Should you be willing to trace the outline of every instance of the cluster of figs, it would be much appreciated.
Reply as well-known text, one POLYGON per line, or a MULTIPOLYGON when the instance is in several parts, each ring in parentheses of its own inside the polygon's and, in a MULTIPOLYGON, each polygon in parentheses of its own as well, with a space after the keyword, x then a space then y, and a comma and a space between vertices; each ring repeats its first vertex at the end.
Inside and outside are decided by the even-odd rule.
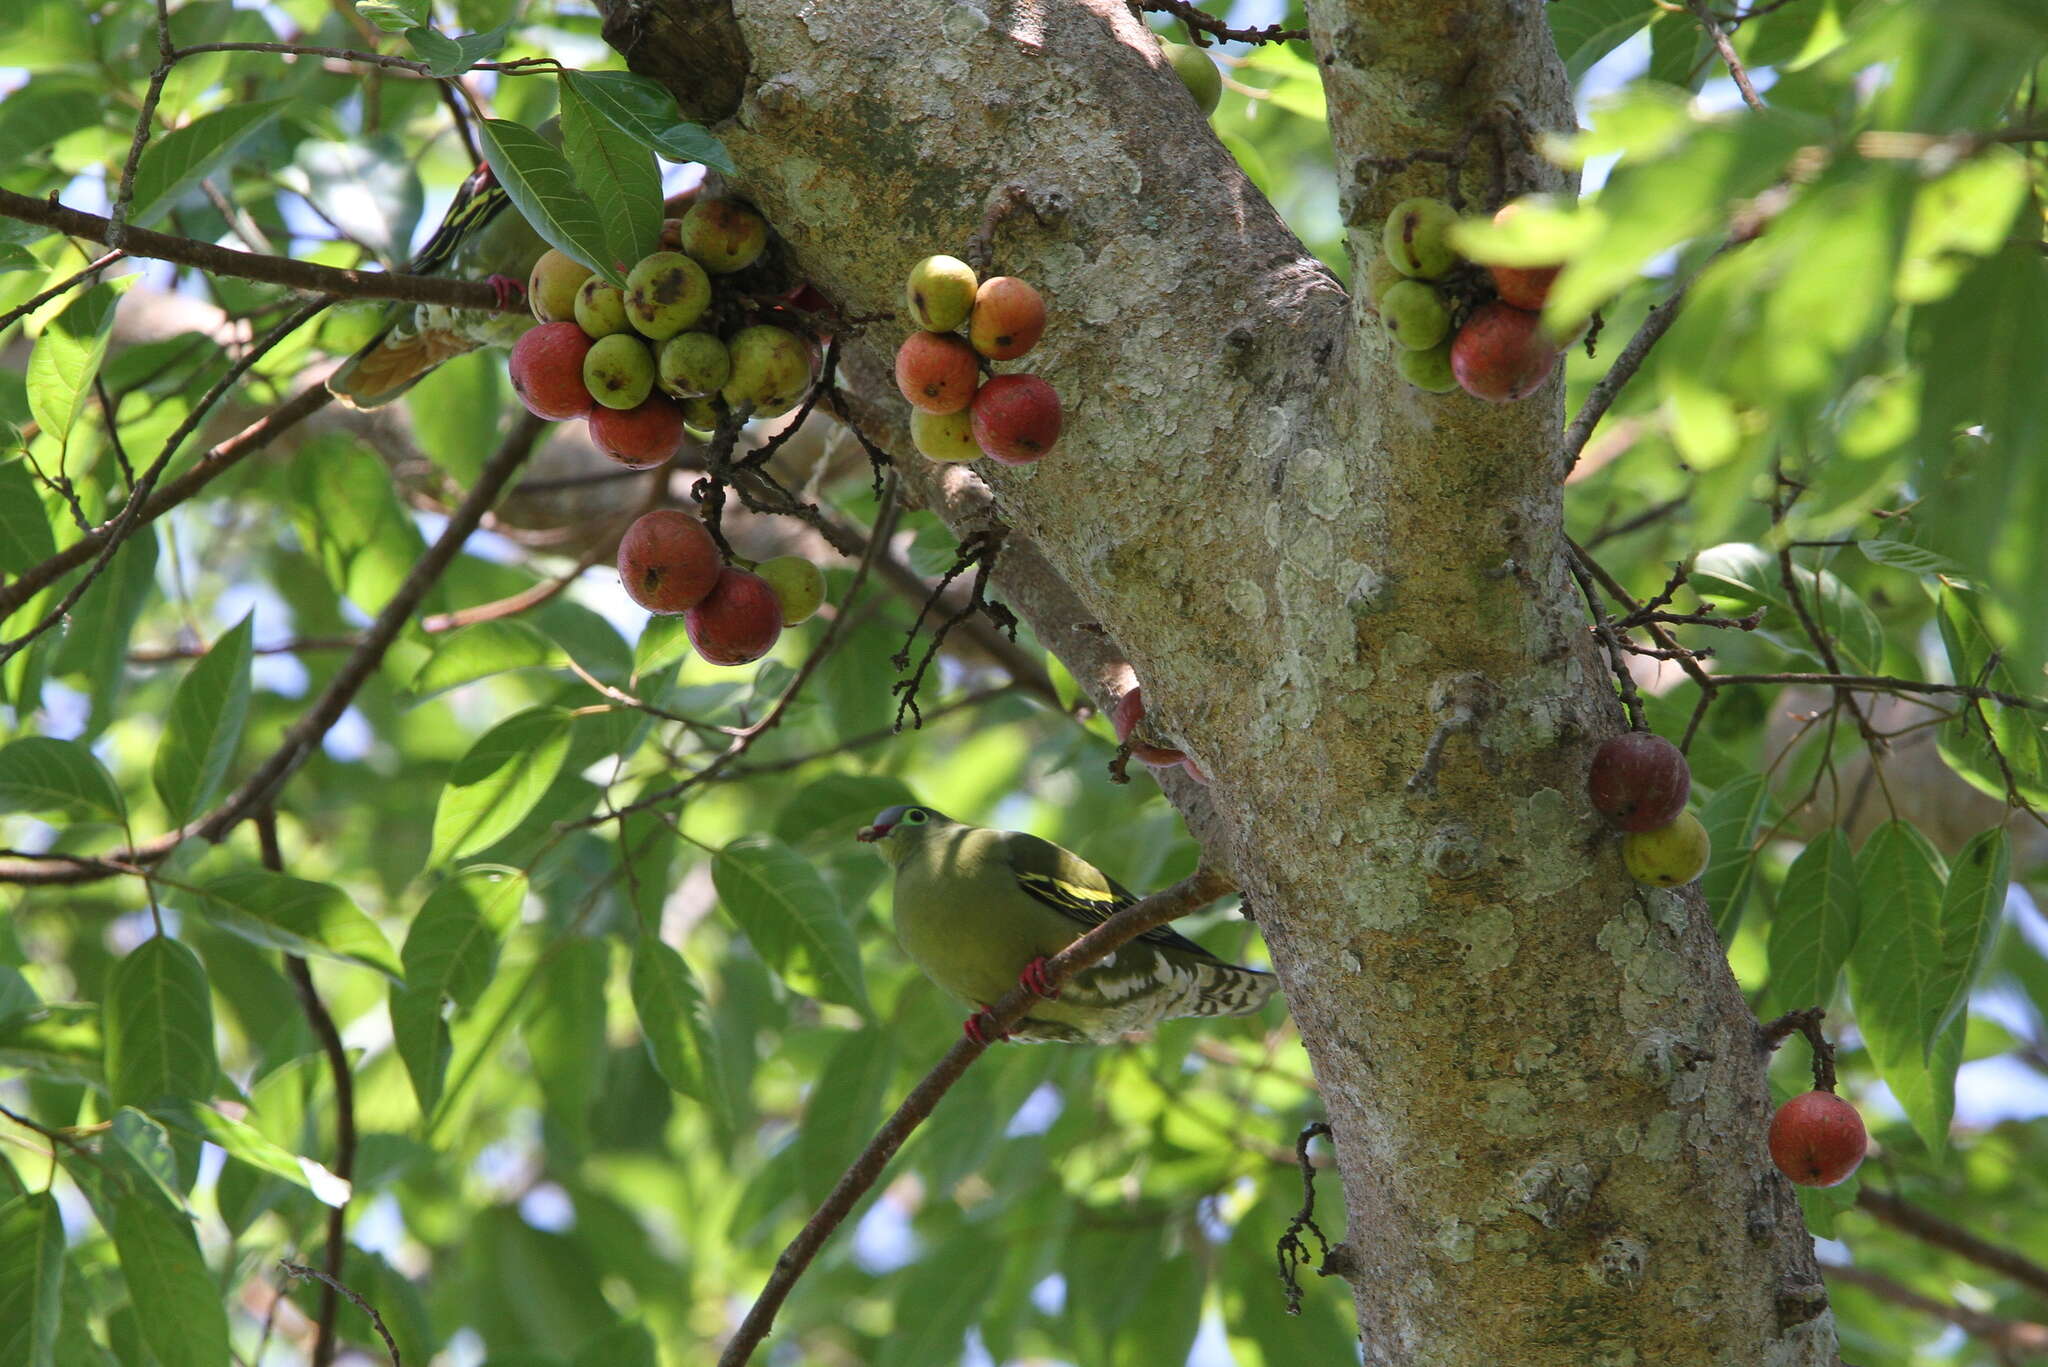
MULTIPOLYGON (((1587 777, 1592 806, 1624 831, 1621 851, 1630 874, 1644 884, 1666 888, 1690 882, 1706 869, 1711 841, 1702 823, 1686 809, 1692 781, 1684 754, 1660 736, 1634 730, 1606 741, 1596 752, 1587 777)), ((1801 1186, 1829 1187, 1848 1179, 1867 1152, 1867 1131, 1856 1109, 1826 1085, 1789 1099, 1774 1115, 1766 1141, 1774 1164, 1787 1179, 1801 1186)))
POLYGON ((1021 359, 1038 344, 1048 322, 1044 298, 1032 284, 1015 276, 996 276, 982 281, 969 263, 948 255, 932 255, 917 263, 906 282, 906 305, 916 328, 900 346, 894 363, 898 390, 912 408, 911 437, 918 452, 935 461, 966 462, 984 456, 1007 465, 1027 465, 1044 457, 1059 439, 1063 418, 1059 397, 1050 382, 1030 373, 993 374, 991 362, 1021 359))
MULTIPOLYGON (((1473 267, 1455 248, 1453 233, 1461 218, 1446 201, 1413 197, 1394 206, 1383 227, 1382 250, 1369 268, 1368 291, 1394 349, 1395 368, 1410 385, 1429 393, 1447 393, 1458 389, 1487 402, 1508 403, 1530 396, 1550 377, 1568 340, 1555 339, 1544 327, 1540 314, 1561 265, 1473 267)), ((1494 218, 1504 223, 1520 212, 1520 205, 1508 204, 1494 218)))
MULTIPOLYGON (((632 470, 659 467, 678 454, 687 428, 706 435, 735 412, 775 417, 797 406, 814 382, 815 349, 810 336, 759 319, 760 310, 737 280, 769 247, 770 225, 753 208, 733 199, 706 197, 663 225, 660 247, 626 270, 623 288, 558 250, 545 252, 533 269, 527 294, 537 322, 514 346, 509 363, 512 385, 529 411, 550 421, 584 418, 597 449, 632 470)), ((653 614, 683 614, 687 633, 699 656, 718 666, 748 664, 772 650, 783 629, 809 619, 824 601, 824 575, 812 561, 793 554, 755 563, 724 555, 708 528, 690 512, 664 508, 641 515, 622 537, 616 558, 622 583, 635 602, 653 614)))

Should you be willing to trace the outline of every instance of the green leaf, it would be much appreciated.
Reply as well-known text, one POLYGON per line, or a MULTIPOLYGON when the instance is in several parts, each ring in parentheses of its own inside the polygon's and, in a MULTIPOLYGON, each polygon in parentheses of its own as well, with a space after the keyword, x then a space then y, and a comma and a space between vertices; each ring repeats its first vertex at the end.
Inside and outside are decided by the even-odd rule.
POLYGON ((114 720, 113 709, 128 676, 126 657, 135 622, 156 590, 155 573, 160 545, 154 527, 144 526, 128 537, 116 551, 108 567, 74 606, 55 654, 51 672, 59 675, 82 674, 92 698, 92 716, 83 739, 92 740, 114 720))
POLYGON ((323 957, 364 966, 397 978, 402 974, 401 962, 376 924, 338 887, 252 867, 213 878, 199 888, 198 909, 216 926, 249 942, 305 957, 323 957))
POLYGON ((211 996, 201 962, 187 946, 161 934, 142 943, 115 964, 109 976, 102 1010, 105 1035, 105 1070, 109 1092, 115 1106, 148 1105, 166 1097, 200 1102, 212 1096, 219 1071, 215 1053, 211 996))
POLYGON ((895 1065, 895 1053, 888 1035, 876 1029, 847 1032, 837 1043, 806 1099, 796 1141, 806 1201, 815 1206, 825 1198, 843 1171, 872 1137, 882 1112, 887 1086, 895 1065))
POLYGON ((516 714, 485 733, 454 766, 436 807, 429 864, 440 864, 484 849, 514 830, 545 794, 562 769, 570 750, 571 730, 569 714, 559 708, 540 707, 516 714))
POLYGON ((1569 78, 1575 83, 1596 63, 1656 17, 1658 12, 1640 0, 1555 0, 1545 8, 1559 53, 1564 57, 1569 78))
POLYGON ((1966 573, 1959 563, 1926 548, 1909 542, 1890 538, 1860 539, 1856 544, 1859 551, 1872 563, 1927 577, 1939 576, 1958 580, 1966 573))
POLYGON ((248 137, 271 121, 290 101, 281 99, 248 103, 236 102, 203 116, 152 141, 145 150, 136 169, 128 222, 147 227, 168 213, 179 197, 226 161, 248 137))
POLYGON ((790 796, 775 816, 773 835, 791 845, 819 844, 840 847, 880 812, 890 806, 916 804, 917 798, 903 781, 893 776, 835 773, 824 776, 790 796))
POLYGON ((647 1051, 655 1068, 670 1088, 701 1103, 721 1146, 732 1143, 739 1107, 715 1040, 709 1006, 682 956, 673 947, 645 932, 634 943, 629 977, 630 991, 647 1051))
POLYGON ((623 274, 613 265, 604 232, 595 210, 578 186, 562 150, 529 128, 503 119, 487 119, 480 122, 488 164, 517 209, 548 244, 617 284, 623 284, 623 274))
POLYGON ((18 812, 60 817, 70 822, 101 821, 119 824, 124 820, 124 803, 111 776, 89 749, 79 743, 40 736, 27 736, 0 747, 0 813, 18 812))
MULTIPOLYGON (((47 156, 54 144, 71 133, 98 123, 101 115, 99 93, 91 83, 76 78, 57 76, 33 81, 12 91, 0 105, 0 164, 17 167, 31 158, 47 156)), ((10 60, 16 54, 9 48, 10 60)))
POLYGON ((605 1031, 606 1011, 605 988, 609 965, 609 947, 605 941, 584 935, 569 935, 540 967, 523 1034, 548 1112, 574 1150, 581 1151, 589 1142, 591 1108, 605 1077, 606 1044, 605 1031))
POLYGON ((292 463, 293 514, 302 542, 317 555, 329 583, 366 615, 374 616, 388 603, 425 552, 424 538, 397 497, 389 468, 371 447, 344 434, 331 432, 311 439, 292 463))
POLYGON ((1929 993, 1939 1006, 1935 1037, 1963 1014, 1970 990, 1988 958, 2002 920, 2010 873, 2010 848, 2005 828, 1996 826, 1975 836, 1952 861, 1939 919, 1940 952, 1929 993))
POLYGON ((651 79, 628 72, 577 72, 578 90, 596 112, 667 159, 679 162, 696 162, 727 175, 736 174, 736 168, 720 140, 700 126, 678 119, 675 101, 665 88, 651 79))
POLYGON ((1809 843, 1788 871, 1773 914, 1768 941, 1771 1013, 1828 1003, 1858 933, 1859 895, 1854 857, 1845 833, 1833 827, 1809 843))
POLYGON ((481 622, 455 630, 439 638, 431 656, 421 665, 410 684, 410 692, 423 699, 475 680, 518 669, 549 666, 558 659, 555 650, 541 633, 519 621, 500 620, 481 622))
POLYGON ((43 327, 30 356, 25 383, 31 412, 42 431, 62 446, 88 396, 105 356, 121 287, 104 282, 84 291, 43 327))
POLYGON ((25 460, 0 461, 0 573, 19 573, 56 554, 56 543, 49 519, 40 500, 37 485, 25 460))
POLYGON ((656 1347, 652 1336, 644 1325, 634 1321, 619 1324, 595 1334, 580 1345, 570 1361, 569 1367, 658 1367, 656 1347))
POLYGON ((1976 259, 2001 249, 2026 195, 2029 176, 2026 160, 2013 148, 1993 144, 1918 188, 1894 290, 1901 303, 1928 303, 1951 293, 1976 259))
MULTIPOLYGON (((1759 546, 1745 543, 1724 543, 1699 552, 1690 571, 1690 584, 1703 598, 1723 600, 1733 607, 1767 606, 1767 638, 1782 638, 1790 649, 1810 651, 1799 617, 1785 589, 1777 556, 1759 546)), ((1831 573, 1795 563, 1792 578, 1806 612, 1830 639, 1842 667, 1849 673, 1882 673, 1885 642, 1883 627, 1862 599, 1831 573)))
POLYGON ((827 883, 806 860, 772 837, 755 835, 730 842, 713 859, 713 881, 722 903, 765 962, 798 991, 871 1014, 857 945, 850 925, 827 883))
POLYGON ((1724 947, 1733 941, 1754 884, 1755 852, 1751 846, 1770 796, 1764 776, 1751 774, 1721 787, 1702 805, 1699 815, 1712 843, 1709 862, 1700 879, 1700 887, 1709 904, 1717 934, 1724 947))
POLYGON ((898 1309, 893 1330, 882 1343, 874 1367, 948 1367, 966 1360, 966 1337, 987 1306, 1005 1264, 1002 1258, 989 1256, 986 1231, 975 1229, 958 1232, 899 1273, 890 1300, 898 1309))
POLYGON ((141 1194, 117 1197, 110 1231, 139 1329, 161 1367, 217 1367, 231 1360, 227 1317, 220 1292, 202 1255, 187 1215, 141 1194))
POLYGON ((559 83, 561 124, 564 152, 597 213, 612 260, 624 270, 659 246, 663 214, 660 174, 652 150, 597 112, 586 92, 586 78, 575 72, 563 72, 559 83))
POLYGON ((414 989, 445 996, 463 1008, 473 1006, 494 974, 503 937, 516 925, 528 887, 526 876, 512 869, 480 865, 465 869, 436 888, 422 905, 407 934, 403 950, 405 981, 414 989))
POLYGON ((18 1069, 60 1082, 100 1085, 103 1079, 102 1059, 105 1053, 98 1006, 81 1003, 56 1003, 0 1018, 0 1068, 18 1069))
POLYGON ((405 31, 406 38, 420 58, 428 63, 430 76, 446 79, 462 74, 478 63, 494 57, 504 45, 510 25, 502 25, 487 32, 462 35, 452 38, 426 27, 414 27, 405 31))
POLYGON ((444 994, 436 990, 409 986, 390 992, 388 1006, 394 1043, 409 1078, 422 1116, 432 1117, 440 1101, 452 1051, 452 1036, 443 1013, 444 994))
POLYGON ((1113 1337, 1107 1363, 1112 1367, 1146 1367, 1158 1363, 1185 1363, 1201 1325, 1205 1283, 1204 1269, 1191 1253, 1184 1251, 1160 1261, 1121 1329, 1113 1337))
MULTIPOLYGON (((1942 926, 1945 872, 1939 855, 1917 830, 1901 820, 1880 825, 1866 840, 1857 867, 1863 917, 1847 967, 1857 1023, 1878 1072, 1897 1093, 1927 1070, 1945 1007, 1942 926)), ((1931 1113, 1907 1111, 1932 1147, 1942 1143, 1941 1135, 1930 1133, 1931 1113)), ((1931 1102, 1941 1089, 1920 1086, 1931 1102)))
MULTIPOLYGON (((2038 712, 1988 702, 1959 704, 1956 719, 1943 725, 1937 733, 1937 747, 1947 765, 1985 794, 2006 800, 2008 774, 2020 797, 2037 805, 2048 801, 2048 733, 2038 712)), ((1960 682, 2017 694, 2027 691, 1979 614, 1984 597, 1954 582, 1944 581, 1937 600, 1936 619, 1952 678, 1960 682)))
POLYGON ((247 714, 251 686, 252 612, 219 638, 191 668, 178 686, 155 758, 152 780, 173 827, 179 827, 203 810, 217 792, 236 753, 247 714))
POLYGON ((0 1361, 27 1367, 53 1367, 61 1315, 66 1240, 56 1198, 48 1191, 23 1194, 0 1206, 0 1361))
POLYGON ((351 1185, 314 1160, 294 1154, 252 1126, 227 1116, 210 1106, 187 1104, 153 1106, 147 1114, 170 1127, 220 1147, 229 1157, 302 1188, 328 1207, 342 1207, 350 1199, 351 1185))
POLYGON ((686 657, 692 648, 687 635, 685 618, 681 615, 651 615, 634 647, 632 671, 636 679, 650 675, 686 657))
POLYGON ((400 33, 427 24, 431 17, 431 0, 356 0, 355 8, 358 14, 383 32, 400 33))

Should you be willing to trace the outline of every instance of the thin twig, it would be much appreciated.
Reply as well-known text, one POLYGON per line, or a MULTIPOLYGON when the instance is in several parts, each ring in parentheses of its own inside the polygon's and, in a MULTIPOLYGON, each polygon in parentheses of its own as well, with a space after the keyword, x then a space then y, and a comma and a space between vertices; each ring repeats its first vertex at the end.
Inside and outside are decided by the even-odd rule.
POLYGON ((1254 29, 1233 29, 1216 17, 1206 13, 1187 0, 1134 0, 1132 8, 1173 15, 1184 23, 1197 44, 1204 44, 1205 37, 1220 41, 1258 44, 1291 41, 1307 41, 1311 36, 1307 29, 1286 29, 1277 24, 1254 29))
MULTIPOLYGON (((528 305, 504 303, 488 283, 454 278, 338 268, 293 259, 242 251, 130 225, 122 227, 120 247, 128 256, 167 261, 206 272, 276 284, 307 293, 349 298, 402 300, 488 312, 522 312, 528 305)), ((108 242, 115 227, 111 220, 62 205, 53 197, 46 200, 0 188, 0 215, 100 242, 108 242)))
POLYGON ((1742 62, 1734 49, 1731 41, 1705 0, 1689 0, 1690 7, 1716 48, 1745 102, 1755 111, 1762 112, 1767 107, 1758 94, 1742 62))
POLYGON ((325 1272, 280 1259, 280 1267, 294 1278, 308 1278, 316 1280, 337 1291, 366 1315, 385 1345, 393 1367, 403 1367, 400 1350, 377 1310, 363 1297, 338 1279, 325 1272))
MULTIPOLYGON (((718 1359, 718 1367, 742 1367, 771 1329, 776 1313, 828 1238, 872 1187, 902 1144, 987 1046, 962 1037, 905 1098, 836 1183, 831 1193, 777 1258, 772 1274, 718 1359)), ((1196 910, 1232 890, 1229 878, 1203 865, 1189 877, 1114 914, 1046 962, 1045 971, 1049 985, 1056 988, 1076 972, 1100 960, 1144 932, 1196 910)), ((989 1034, 999 1035, 1021 1021, 1040 997, 1019 986, 987 1010, 989 1034)))
MULTIPOLYGON (((1615 358, 1608 370, 1594 386, 1567 428, 1562 445, 1567 471, 1577 462, 1595 427, 1642 365, 1650 351, 1674 323, 1683 305, 1687 292, 1698 277, 1697 273, 1676 286, 1670 295, 1650 310, 1636 332, 1615 358)), ((1715 257, 1729 249, 1732 242, 1717 249, 1715 257)))
POLYGON ((1998 1317, 1931 1298, 1881 1273, 1853 1265, 1824 1262, 1819 1266, 1827 1279, 1859 1287, 1896 1304, 1945 1320, 1975 1337, 2002 1348, 2033 1354, 2048 1354, 2048 1325, 1998 1317))
MULTIPOLYGON (((332 1016, 319 995, 306 959, 288 952, 282 957, 303 1009, 327 1059, 335 1093, 336 1119, 336 1156, 331 1171, 352 1189, 357 1142, 352 1077, 348 1056, 332 1016)), ((312 1361, 314 1367, 329 1367, 337 1348, 338 1294, 347 1251, 346 1220, 347 1197, 328 1206, 324 1256, 326 1266, 312 1361)), ((274 809, 265 808, 254 815, 264 867, 274 872, 284 872, 274 809)))
POLYGON ((84 267, 45 289, 4 314, 0 314, 0 331, 3 331, 21 318, 33 312, 44 304, 75 287, 93 275, 126 258, 127 252, 116 249, 107 252, 91 261, 84 267))

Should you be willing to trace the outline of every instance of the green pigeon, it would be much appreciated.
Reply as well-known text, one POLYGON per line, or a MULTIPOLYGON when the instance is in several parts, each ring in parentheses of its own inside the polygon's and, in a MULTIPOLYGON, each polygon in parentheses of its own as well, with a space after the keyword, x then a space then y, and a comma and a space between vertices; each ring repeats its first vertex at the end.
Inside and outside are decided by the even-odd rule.
POLYGON ((988 1044, 992 1024, 985 1008, 1018 983, 1043 998, 1007 1037, 1031 1041, 1113 1043, 1129 1032, 1175 1017, 1252 1014, 1266 1004, 1278 985, 1272 974, 1228 963, 1165 926, 1152 929, 1067 980, 1056 995, 1046 993, 1045 960, 1139 897, 1071 851, 1033 835, 971 827, 925 807, 900 805, 882 811, 857 839, 880 844, 896 870, 893 911, 897 936, 905 951, 938 986, 980 1009, 962 1027, 969 1038, 988 1044))
MULTIPOLYGON (((398 304, 388 311, 386 326, 327 379, 328 389, 349 405, 363 410, 387 404, 443 362, 486 345, 509 346, 536 322, 528 312, 496 313, 430 304, 398 304)), ((549 246, 510 202, 488 165, 479 165, 458 190, 443 221, 407 267, 408 273, 487 279, 505 303, 522 297, 534 264, 549 246)), ((544 124, 541 133, 558 138, 557 130, 544 124)))

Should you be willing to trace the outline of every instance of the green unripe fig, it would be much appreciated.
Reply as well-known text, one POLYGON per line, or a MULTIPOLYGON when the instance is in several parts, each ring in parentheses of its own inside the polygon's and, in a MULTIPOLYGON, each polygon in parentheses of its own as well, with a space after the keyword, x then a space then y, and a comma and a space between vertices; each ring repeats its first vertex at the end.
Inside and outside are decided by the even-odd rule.
POLYGON ((971 413, 965 408, 952 413, 938 415, 913 408, 910 420, 910 429, 914 445, 920 453, 931 459, 944 462, 966 462, 978 459, 983 455, 973 433, 971 413))
POLYGON ((670 338, 696 323, 711 303, 711 289, 708 276, 699 264, 679 252, 656 252, 640 260, 628 275, 624 297, 625 316, 631 327, 656 342, 670 338))
POLYGON ((1369 298, 1377 309, 1390 286, 1410 278, 1402 273, 1386 253, 1382 252, 1375 256, 1368 270, 1366 279, 1369 298))
POLYGON ((755 566, 753 573, 768 583, 782 605, 782 622, 785 627, 794 627, 809 619, 823 603, 825 592, 825 578, 818 566, 803 556, 788 555, 771 558, 755 566))
POLYGON ((784 329, 766 324, 742 328, 730 341, 731 374, 721 389, 722 398, 732 406, 750 405, 757 417, 777 416, 797 406, 811 385, 812 377, 810 348, 802 338, 784 329))
POLYGON ((935 255, 920 261, 909 274, 906 290, 908 309, 917 327, 930 332, 943 333, 954 331, 966 321, 973 306, 979 282, 973 267, 951 256, 935 255))
POLYGON ((1447 203, 1435 199, 1418 197, 1402 201, 1389 213, 1383 232, 1383 249, 1394 265, 1407 276, 1423 279, 1436 279, 1448 273, 1458 260, 1450 239, 1450 231, 1458 222, 1458 215, 1447 203))
POLYGON ((729 380, 731 372, 731 358, 727 346, 715 336, 702 332, 683 332, 669 339, 660 346, 658 357, 658 382, 663 391, 675 397, 688 398, 715 394, 729 380))
POLYGON ((528 287, 529 304, 536 319, 542 322, 573 321, 577 290, 593 273, 589 268, 558 250, 549 249, 538 258, 530 275, 528 287))
POLYGON ((1691 812, 1681 812, 1674 823, 1656 830, 1628 833, 1622 839, 1622 853, 1627 870, 1638 882, 1657 887, 1674 887, 1693 881, 1706 869, 1711 851, 1710 837, 1702 823, 1691 812))
POLYGON ((605 407, 622 410, 636 408, 647 400, 653 389, 656 372, 654 359, 645 342, 630 333, 616 333, 596 340, 584 358, 583 369, 584 382, 594 400, 605 407))
POLYGON ((694 259, 712 274, 726 274, 742 270, 761 256, 768 242, 768 226, 765 219, 748 206, 730 199, 700 199, 684 213, 676 230, 680 250, 694 259))
POLYGON ((623 291, 607 282, 600 276, 593 274, 578 287, 573 308, 574 320, 591 337, 598 338, 626 332, 629 328, 625 311, 623 291))
POLYGON ((685 399, 681 403, 682 419, 687 429, 708 439, 729 415, 730 409, 722 397, 713 395, 685 399))
POLYGON ((1435 289, 1420 280, 1409 279, 1391 285, 1380 304, 1381 319, 1387 334, 1403 348, 1420 351, 1433 349, 1445 340, 1449 332, 1450 319, 1447 306, 1435 289))
POLYGON ((1205 117, 1213 113, 1218 105, 1222 91, 1220 74, 1212 58, 1204 51, 1191 45, 1163 41, 1160 46, 1167 61, 1183 83, 1205 117))
POLYGON ((1397 371, 1408 384, 1427 393, 1448 393, 1459 387, 1452 368, 1450 343, 1446 342, 1430 350, 1419 351, 1396 347, 1394 360, 1397 371))

